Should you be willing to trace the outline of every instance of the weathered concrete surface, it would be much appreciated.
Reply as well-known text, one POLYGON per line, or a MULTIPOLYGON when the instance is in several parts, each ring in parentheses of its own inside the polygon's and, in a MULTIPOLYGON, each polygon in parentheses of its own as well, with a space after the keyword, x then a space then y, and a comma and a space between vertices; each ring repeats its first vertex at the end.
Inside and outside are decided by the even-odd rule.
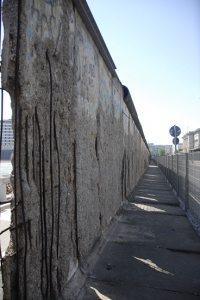
POLYGON ((115 72, 112 60, 95 25, 85 1, 10 0, 4 0, 3 5, 3 17, 5 30, 3 47, 2 80, 3 88, 10 92, 13 115, 13 127, 15 134, 15 145, 14 149, 12 183, 14 190, 14 197, 11 205, 12 211, 11 222, 12 226, 11 239, 3 264, 4 274, 4 299, 57 299, 69 285, 72 287, 71 296, 73 300, 84 279, 80 270, 85 268, 87 260, 113 217, 125 199, 133 189, 148 165, 149 153, 139 120, 127 88, 123 87, 115 72), (98 38, 94 39, 90 32, 95 31, 98 38), (79 15, 79 11, 88 15, 84 18, 79 15), (80 8, 85 4, 85 10, 80 8))
POLYGON ((195 299, 200 297, 200 271, 199 267, 200 255, 200 238, 198 234, 194 229, 183 211, 179 206, 172 192, 167 191, 168 187, 159 170, 156 166, 151 165, 146 172, 140 181, 129 202, 124 204, 115 217, 115 227, 111 233, 97 263, 92 271, 88 276, 86 283, 77 300, 88 300, 103 299, 122 300, 134 299, 139 300, 154 299, 195 299), (138 196, 145 198, 145 204, 141 204, 141 197, 138 203, 138 196), (150 178, 154 177, 154 183, 150 178), (167 192, 167 198, 164 196, 167 192), (144 190, 144 182, 146 187, 144 190))

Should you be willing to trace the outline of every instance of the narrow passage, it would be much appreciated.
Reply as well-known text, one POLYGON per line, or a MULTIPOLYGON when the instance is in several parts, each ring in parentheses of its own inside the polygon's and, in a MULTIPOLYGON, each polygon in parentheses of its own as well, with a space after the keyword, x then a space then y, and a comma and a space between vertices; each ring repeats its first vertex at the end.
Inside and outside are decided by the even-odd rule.
POLYGON ((178 201, 158 168, 152 163, 148 168, 138 184, 133 194, 130 198, 119 211, 115 217, 115 226, 92 272, 88 274, 86 282, 77 300, 91 300, 102 299, 123 300, 162 299, 171 300, 176 299, 187 300, 200 298, 200 237, 187 218, 178 201))

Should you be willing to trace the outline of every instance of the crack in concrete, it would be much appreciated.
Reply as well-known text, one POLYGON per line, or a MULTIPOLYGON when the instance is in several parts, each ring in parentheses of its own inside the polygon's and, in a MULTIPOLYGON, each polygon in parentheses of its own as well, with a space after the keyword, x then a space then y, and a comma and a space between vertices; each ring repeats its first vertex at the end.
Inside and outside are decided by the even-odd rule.
MULTIPOLYGON (((136 288, 141 287, 141 288, 145 288, 157 290, 169 292, 176 293, 183 295, 198 296, 200 296, 196 293, 182 292, 180 291, 167 289, 154 287, 152 286, 147 286, 138 284, 136 285, 135 286, 136 288)), ((125 283, 121 282, 110 281, 99 278, 91 275, 92 276, 86 276, 89 278, 93 281, 106 283, 110 285, 125 285, 125 283)), ((134 289, 134 285, 133 288, 134 289)))

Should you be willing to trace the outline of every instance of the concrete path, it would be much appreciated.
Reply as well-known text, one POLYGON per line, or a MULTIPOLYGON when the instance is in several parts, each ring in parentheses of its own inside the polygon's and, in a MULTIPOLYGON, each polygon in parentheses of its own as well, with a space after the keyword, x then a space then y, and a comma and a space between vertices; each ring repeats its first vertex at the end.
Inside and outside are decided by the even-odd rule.
POLYGON ((154 165, 150 165, 138 185, 136 190, 128 203, 123 206, 115 217, 116 224, 107 242, 104 247, 97 263, 93 270, 89 275, 83 288, 77 300, 95 300, 99 299, 126 300, 146 300, 150 299, 169 300, 177 299, 190 300, 200 298, 200 237, 188 220, 184 212, 180 207, 178 201, 169 187, 158 168, 154 165))

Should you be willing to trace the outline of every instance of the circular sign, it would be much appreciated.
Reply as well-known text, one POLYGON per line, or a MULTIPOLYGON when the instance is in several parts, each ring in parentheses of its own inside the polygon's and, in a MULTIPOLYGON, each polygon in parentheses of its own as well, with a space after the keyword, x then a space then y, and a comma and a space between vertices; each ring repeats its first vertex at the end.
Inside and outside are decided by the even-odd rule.
POLYGON ((177 138, 173 138, 173 140, 172 141, 174 145, 180 144, 179 143, 179 139, 177 138))
POLYGON ((177 126, 175 125, 171 127, 169 131, 170 135, 174 137, 176 136, 176 137, 180 135, 181 131, 181 129, 177 126))

